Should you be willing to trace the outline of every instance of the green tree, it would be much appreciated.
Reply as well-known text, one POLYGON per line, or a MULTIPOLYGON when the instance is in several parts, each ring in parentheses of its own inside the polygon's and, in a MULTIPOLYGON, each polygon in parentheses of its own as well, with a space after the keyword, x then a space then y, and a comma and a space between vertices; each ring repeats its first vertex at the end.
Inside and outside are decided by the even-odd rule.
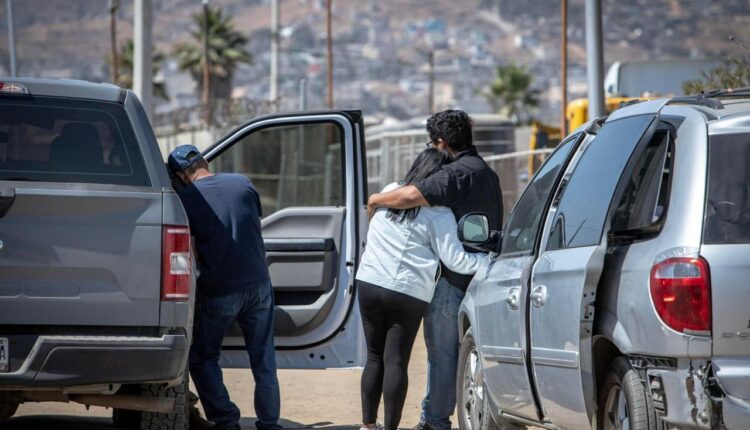
MULTIPOLYGON (((125 88, 132 88, 133 84, 134 54, 134 43, 132 39, 128 39, 120 48, 118 56, 118 76, 114 79, 114 83, 119 86, 125 88)), ((168 93, 164 82, 154 79, 153 86, 153 95, 164 100, 169 100, 168 93)), ((152 58, 152 72, 154 77, 157 76, 165 59, 165 55, 158 51, 154 51, 152 58)))
POLYGON ((685 94, 698 94, 704 91, 716 89, 724 89, 746 87, 750 86, 750 59, 746 56, 736 56, 726 60, 720 65, 708 71, 702 71, 700 78, 684 82, 682 87, 685 94))
POLYGON ((530 121, 531 113, 536 110, 539 104, 539 90, 532 89, 533 78, 525 68, 513 64, 497 67, 495 77, 483 93, 495 112, 505 115, 515 121, 530 121))
POLYGON ((201 12, 193 16, 194 29, 191 33, 192 40, 178 44, 175 50, 181 69, 189 72, 196 83, 198 94, 202 94, 203 86, 203 77, 204 57, 203 53, 204 35, 208 27, 209 84, 211 99, 228 98, 231 94, 233 75, 240 63, 250 63, 252 59, 251 54, 245 49, 249 39, 234 28, 231 16, 225 16, 221 8, 213 8, 209 6, 205 15, 201 12))

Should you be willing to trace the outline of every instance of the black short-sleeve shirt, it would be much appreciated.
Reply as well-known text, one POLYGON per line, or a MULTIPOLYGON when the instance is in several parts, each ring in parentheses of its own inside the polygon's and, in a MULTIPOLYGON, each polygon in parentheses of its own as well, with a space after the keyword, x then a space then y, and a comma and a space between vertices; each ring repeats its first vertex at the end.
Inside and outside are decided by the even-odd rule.
MULTIPOLYGON (((445 206, 450 207, 457 221, 465 214, 475 212, 482 212, 488 216, 491 229, 496 230, 502 229, 503 213, 502 193, 498 176, 479 155, 474 146, 457 154, 453 162, 444 166, 430 177, 414 183, 424 197, 431 206, 445 206)), ((465 290, 472 278, 472 275, 463 275, 452 272, 443 265, 441 274, 453 285, 465 290)))

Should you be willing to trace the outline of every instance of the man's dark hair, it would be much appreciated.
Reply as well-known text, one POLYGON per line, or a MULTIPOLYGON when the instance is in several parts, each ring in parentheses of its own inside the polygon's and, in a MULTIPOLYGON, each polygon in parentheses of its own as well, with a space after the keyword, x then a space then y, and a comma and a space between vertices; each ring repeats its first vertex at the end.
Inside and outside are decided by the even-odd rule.
POLYGON ((453 151, 462 151, 470 148, 473 144, 472 127, 472 121, 468 114, 461 110, 445 110, 432 115, 427 119, 426 126, 426 130, 431 140, 436 143, 438 139, 442 139, 453 151))
MULTIPOLYGON (((401 185, 410 185, 418 181, 425 179, 437 171, 444 165, 449 163, 451 159, 446 153, 435 148, 428 148, 419 154, 407 173, 404 179, 398 183, 401 185)), ((417 207, 413 208, 400 210, 396 209, 389 209, 386 216, 389 219, 396 222, 402 222, 415 219, 419 212, 420 208, 417 207)))

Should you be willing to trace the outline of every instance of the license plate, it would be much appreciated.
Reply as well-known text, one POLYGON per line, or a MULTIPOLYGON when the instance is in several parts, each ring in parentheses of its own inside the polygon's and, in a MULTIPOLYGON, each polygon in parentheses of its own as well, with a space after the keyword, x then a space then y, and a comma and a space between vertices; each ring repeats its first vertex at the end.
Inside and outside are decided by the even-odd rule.
POLYGON ((0 371, 9 371, 9 346, 7 338, 0 338, 0 371))

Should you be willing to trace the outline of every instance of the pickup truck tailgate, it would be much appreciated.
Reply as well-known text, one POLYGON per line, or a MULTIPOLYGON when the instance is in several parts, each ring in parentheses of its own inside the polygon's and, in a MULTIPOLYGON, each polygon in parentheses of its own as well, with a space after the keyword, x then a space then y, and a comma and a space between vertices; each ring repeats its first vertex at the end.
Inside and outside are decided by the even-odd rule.
POLYGON ((158 326, 160 301, 162 194, 159 189, 135 188, 140 191, 123 191, 115 186, 95 184, 65 184, 1 181, 3 207, 8 210, 0 220, 0 324, 31 325, 144 326, 158 326))

